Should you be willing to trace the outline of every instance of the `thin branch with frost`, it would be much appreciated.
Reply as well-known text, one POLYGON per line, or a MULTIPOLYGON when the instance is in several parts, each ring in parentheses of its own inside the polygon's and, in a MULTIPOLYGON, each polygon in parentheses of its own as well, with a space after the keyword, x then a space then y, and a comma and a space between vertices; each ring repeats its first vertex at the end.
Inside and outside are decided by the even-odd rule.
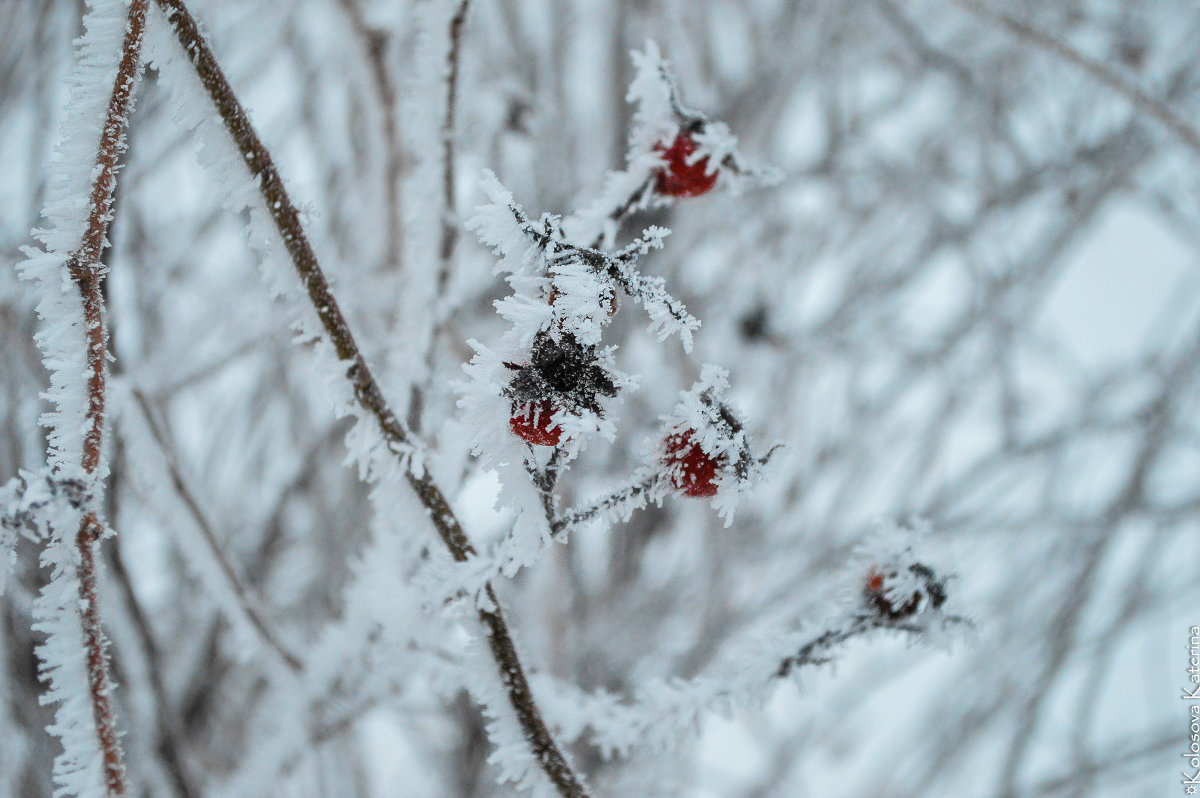
MULTIPOLYGON (((149 0, 133 0, 130 6, 121 55, 108 106, 96 160, 96 173, 89 202, 88 222, 82 243, 68 262, 68 268, 81 293, 87 334, 88 384, 87 430, 84 437, 82 467, 88 477, 100 477, 108 369, 108 342, 102 286, 104 271, 100 259, 112 213, 118 159, 125 148, 125 135, 135 86, 140 73, 140 54, 149 0)), ((97 736, 102 747, 106 786, 112 796, 124 796, 127 790, 124 761, 112 705, 112 687, 108 669, 107 644, 100 624, 98 582, 95 558, 96 546, 106 529, 95 510, 86 512, 75 540, 79 555, 78 572, 82 622, 87 652, 87 672, 97 736)))
POLYGON ((876 631, 891 631, 938 644, 942 636, 970 628, 970 621, 960 615, 946 614, 946 580, 922 563, 911 561, 908 574, 893 573, 877 584, 871 581, 839 611, 813 631, 809 629, 750 637, 740 642, 722 665, 692 679, 658 679, 645 684, 624 697, 605 691, 586 693, 546 675, 544 692, 548 695, 547 710, 563 727, 566 739, 577 739, 589 730, 587 738, 604 756, 625 755, 635 748, 665 749, 678 743, 682 732, 696 729, 704 715, 764 700, 779 680, 793 676, 798 670, 831 663, 837 646, 876 631), (581 713, 570 710, 582 706, 586 711, 581 713))
POLYGON ((386 34, 368 23, 358 0, 340 0, 355 33, 362 42, 368 60, 373 83, 380 100, 384 143, 386 152, 385 191, 386 218, 388 227, 384 264, 387 269, 396 269, 400 265, 403 236, 403 217, 400 198, 400 184, 403 162, 400 138, 396 117, 397 95, 386 60, 387 42, 386 34))
POLYGON ((44 249, 27 248, 22 277, 36 281, 43 293, 38 309, 45 325, 37 337, 50 377, 49 397, 56 407, 42 418, 50 430, 49 466, 56 482, 83 482, 85 503, 67 507, 46 506, 47 516, 39 520, 49 535, 40 560, 52 573, 35 605, 35 630, 47 635, 37 650, 42 678, 50 684, 43 701, 60 704, 49 730, 62 739, 62 750, 55 762, 54 775, 60 794, 124 796, 128 793, 124 757, 116 725, 106 639, 101 627, 96 552, 99 541, 111 532, 101 518, 99 493, 107 469, 103 449, 108 370, 108 341, 102 285, 106 274, 101 259, 112 214, 118 161, 125 148, 125 133, 138 77, 148 0, 133 0, 126 9, 124 3, 97 4, 85 19, 86 34, 78 42, 71 98, 57 148, 65 168, 44 214, 51 226, 34 232, 44 249), (69 300, 63 270, 80 295, 69 300), (71 542, 67 528, 77 529, 71 542))
MULTIPOLYGON (((174 714, 163 677, 164 658, 162 650, 156 641, 147 612, 136 592, 121 551, 120 540, 108 549, 110 570, 127 607, 134 635, 140 645, 142 656, 141 669, 149 689, 152 707, 151 711, 157 736, 156 749, 162 754, 163 766, 180 798, 197 798, 201 793, 194 775, 186 763, 183 755, 184 745, 180 719, 174 714)), ((135 659, 126 648, 124 661, 128 668, 124 679, 131 682, 135 659)), ((119 454, 115 459, 119 463, 119 454)))
POLYGON ((738 151, 737 140, 725 123, 713 120, 703 113, 684 105, 675 75, 653 41, 647 41, 644 52, 632 53, 636 74, 629 87, 626 100, 634 104, 635 110, 626 152, 626 168, 609 172, 598 195, 561 223, 569 241, 588 242, 591 249, 599 249, 612 238, 621 222, 637 211, 673 201, 658 190, 664 164, 662 156, 678 135, 686 137, 699 146, 692 158, 710 164, 709 171, 716 170, 726 186, 737 192, 749 183, 772 184, 781 178, 774 170, 749 166, 738 151))
MULTIPOLYGON (((256 178, 263 200, 338 359, 346 366, 346 375, 357 403, 375 419, 390 452, 404 463, 404 476, 425 507, 444 544, 455 560, 461 563, 476 552, 442 492, 427 470, 415 471, 409 457, 414 445, 413 438, 388 404, 333 295, 279 173, 183 0, 157 0, 247 167, 256 178)), ((545 723, 528 684, 516 647, 495 593, 489 583, 485 591, 489 606, 476 610, 506 694, 536 761, 563 797, 576 798, 588 795, 583 783, 562 754, 545 723)))
POLYGON ((475 230, 481 241, 505 258, 510 257, 519 249, 526 255, 520 241, 514 241, 510 231, 514 229, 520 237, 531 243, 550 261, 576 261, 610 280, 643 306, 650 319, 652 329, 661 341, 672 334, 678 334, 687 352, 692 347, 692 332, 700 326, 699 320, 689 314, 682 302, 668 294, 662 277, 645 277, 636 268, 638 259, 654 249, 659 249, 669 231, 660 227, 648 227, 642 236, 615 253, 571 243, 564 239, 556 217, 548 216, 536 224, 491 172, 485 171, 482 186, 491 204, 479 207, 477 215, 468 222, 468 227, 475 230))
POLYGON ((588 505, 569 510, 561 516, 554 519, 551 527, 554 535, 560 535, 578 525, 599 517, 607 517, 627 520, 635 510, 644 508, 656 495, 656 488, 665 484, 665 476, 659 469, 635 476, 631 483, 588 505))
MULTIPOLYGON (((440 168, 440 210, 433 221, 438 231, 437 252, 427 254, 438 262, 434 293, 430 299, 433 304, 444 302, 451 282, 452 270, 460 236, 456 192, 456 178, 457 112, 464 31, 470 0, 458 0, 456 9, 447 22, 435 13, 437 6, 433 2, 428 6, 426 23, 436 29, 444 24, 448 46, 445 52, 445 78, 437 77, 445 85, 441 94, 442 114, 437 123, 436 140, 417 141, 424 129, 435 124, 431 117, 436 113, 433 108, 421 109, 425 113, 415 113, 409 123, 414 130, 413 149, 419 152, 424 147, 440 151, 438 162, 418 155, 418 165, 410 179, 416 194, 424 192, 426 184, 433 181, 433 169, 440 168), (421 174, 427 169, 431 172, 427 175, 421 174)), ((449 325, 450 316, 448 304, 434 314, 430 335, 422 339, 424 380, 412 386, 408 418, 412 429, 419 431, 427 392, 434 369, 434 360, 439 344, 449 325)), ((424 231, 418 230, 413 242, 432 247, 432 241, 426 242, 424 231)), ((429 39, 427 46, 433 47, 434 30, 424 29, 421 34, 429 39)), ((413 260, 420 260, 424 247, 416 246, 413 260)), ((411 105, 421 105, 417 91, 411 105)))

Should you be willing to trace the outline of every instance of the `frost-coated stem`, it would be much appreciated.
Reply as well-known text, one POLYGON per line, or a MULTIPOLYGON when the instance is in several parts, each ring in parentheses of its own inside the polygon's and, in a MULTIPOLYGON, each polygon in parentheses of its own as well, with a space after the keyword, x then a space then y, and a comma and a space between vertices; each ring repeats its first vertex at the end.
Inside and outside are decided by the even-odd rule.
POLYGON ((100 258, 112 212, 118 158, 124 147, 124 138, 134 87, 138 74, 148 0, 135 0, 131 3, 121 57, 109 102, 98 148, 95 173, 89 200, 88 222, 81 243, 68 262, 71 277, 79 287, 83 300, 87 338, 88 380, 87 428, 85 433, 82 466, 89 476, 98 470, 101 459, 107 367, 107 334, 101 285, 103 274, 100 258))
MULTIPOLYGON (((246 164, 255 177, 268 210, 316 312, 340 360, 346 363, 346 374, 359 404, 375 418, 392 451, 399 457, 413 445, 412 437, 388 404, 335 299, 305 233, 297 211, 270 156, 225 77, 215 57, 182 0, 157 0, 176 36, 246 164)), ((530 689, 513 640, 491 585, 485 591, 492 608, 477 610, 507 695, 535 758, 561 795, 567 798, 586 798, 587 792, 551 736, 530 689)), ((454 559, 461 563, 476 553, 449 504, 427 470, 418 475, 406 467, 405 475, 454 559)))
MULTIPOLYGON (((654 182, 654 177, 649 177, 637 187, 632 193, 617 205, 607 214, 606 218, 611 221, 614 226, 618 226, 636 209, 643 203, 654 182)), ((591 249, 601 249, 605 239, 605 232, 600 232, 589 245, 591 249)))
POLYGON ((628 505, 632 501, 638 501, 652 491, 662 478, 661 474, 656 472, 620 489, 588 506, 570 510, 564 515, 554 520, 551 525, 552 534, 558 535, 579 524, 618 508, 628 505))
MULTIPOLYGON (((118 159, 124 148, 125 133, 138 74, 148 0, 131 1, 120 60, 109 101, 97 151, 96 168, 89 200, 87 225, 80 245, 67 262, 70 275, 80 290, 84 314, 87 355, 87 405, 82 457, 83 471, 91 478, 99 472, 101 462, 108 369, 107 332, 102 284, 103 272, 100 260, 112 212, 118 159)), ((86 654, 87 682, 97 736, 102 754, 105 785, 110 796, 121 798, 127 795, 125 767, 112 704, 112 689, 107 656, 107 645, 100 622, 95 549, 105 527, 93 510, 84 514, 77 536, 80 616, 86 654)))
POLYGON ((77 572, 79 581, 81 624, 86 652, 87 681, 97 735, 102 753, 105 784, 110 798, 124 798, 127 794, 126 776, 123 755, 111 702, 112 688, 108 667, 107 642, 101 626, 98 599, 98 584, 95 556, 97 542, 103 534, 104 526, 93 511, 85 515, 76 539, 79 556, 77 572))
POLYGON ((796 653, 782 660, 773 675, 776 678, 786 678, 797 668, 826 664, 833 658, 829 652, 832 648, 853 638, 881 628, 891 628, 918 634, 921 628, 886 623, 883 619, 869 615, 857 615, 845 627, 827 630, 799 648, 796 653))

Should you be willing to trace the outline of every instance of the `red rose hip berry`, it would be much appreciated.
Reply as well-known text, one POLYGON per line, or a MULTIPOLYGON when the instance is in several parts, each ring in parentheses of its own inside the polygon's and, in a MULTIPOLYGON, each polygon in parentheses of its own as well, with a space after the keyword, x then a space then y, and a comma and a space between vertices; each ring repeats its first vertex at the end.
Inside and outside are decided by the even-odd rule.
POLYGON ((712 497, 719 491, 715 480, 721 463, 706 453, 693 439, 694 431, 689 429, 686 433, 670 436, 666 442, 666 453, 665 462, 669 469, 670 477, 673 486, 689 497, 712 497))
POLYGON ((562 439, 562 428, 551 421, 556 409, 550 400, 544 399, 514 408, 514 413, 510 420, 510 428, 514 435, 534 445, 557 446, 562 439))
POLYGON ((695 151, 697 147, 695 140, 687 133, 680 133, 668 148, 661 143, 655 145, 655 150, 661 153, 666 165, 658 171, 656 179, 656 190, 660 195, 678 197, 694 197, 702 195, 711 190, 716 183, 717 172, 708 173, 709 158, 705 157, 689 164, 688 159, 695 151))

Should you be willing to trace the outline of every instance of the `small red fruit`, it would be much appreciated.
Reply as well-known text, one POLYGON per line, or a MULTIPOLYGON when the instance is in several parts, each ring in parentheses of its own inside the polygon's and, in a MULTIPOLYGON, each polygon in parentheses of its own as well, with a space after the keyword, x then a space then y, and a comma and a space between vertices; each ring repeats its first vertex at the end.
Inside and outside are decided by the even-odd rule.
POLYGON ((869 593, 876 594, 882 593, 885 579, 883 574, 877 572, 873 572, 868 575, 866 584, 866 588, 869 593))
POLYGON ((556 409, 549 399, 544 399, 514 408, 514 414, 510 419, 510 428, 516 436, 534 445, 557 446, 562 438, 562 428, 551 421, 556 409))
MULTIPOLYGON (((920 607, 921 594, 915 591, 908 599, 898 606, 894 605, 887 597, 884 591, 885 575, 876 570, 872 570, 868 575, 864 587, 864 592, 868 601, 876 611, 893 621, 901 620, 915 615, 920 607)), ((896 576, 894 571, 886 575, 892 577, 896 576)))
POLYGON ((708 173, 709 158, 705 157, 689 164, 688 159, 696 150, 697 144, 689 134, 681 132, 668 148, 661 143, 655 145, 655 150, 661 153, 666 165, 658 171, 656 181, 656 191, 661 195, 679 197, 695 197, 705 194, 713 188, 717 179, 717 172, 708 173))
POLYGON ((670 436, 666 442, 666 455, 665 462, 669 466, 672 485, 686 495, 693 497, 712 497, 718 492, 716 478, 720 463, 702 450, 700 446, 693 440, 694 430, 689 430, 685 433, 670 436))

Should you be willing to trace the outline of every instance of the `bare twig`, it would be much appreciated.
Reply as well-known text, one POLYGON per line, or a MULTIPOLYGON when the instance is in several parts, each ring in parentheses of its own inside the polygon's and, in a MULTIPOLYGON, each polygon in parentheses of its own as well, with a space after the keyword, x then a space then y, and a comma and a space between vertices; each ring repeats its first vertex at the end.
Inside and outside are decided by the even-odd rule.
POLYGON ((299 673, 305 669, 299 657, 285 646, 259 612, 253 599, 222 550, 213 528, 185 480, 164 432, 158 423, 148 399, 142 391, 134 389, 133 394, 146 422, 147 426, 165 461, 172 485, 195 523, 228 586, 236 597, 238 604, 250 625, 267 648, 274 651, 292 672, 299 673))
POLYGON ((184 760, 177 716, 172 712, 162 677, 162 657, 145 610, 138 598, 119 547, 115 542, 108 550, 111 568, 117 585, 125 600, 135 634, 141 644, 149 688, 154 701, 154 711, 158 733, 157 749, 161 754, 164 761, 164 767, 172 782, 178 795, 182 798, 198 798, 200 792, 186 766, 184 760))
MULTIPOLYGON (((389 447, 398 458, 414 443, 411 436, 388 404, 332 294, 292 202, 267 149, 263 145, 183 0, 157 0, 246 164, 255 176, 268 210, 338 358, 346 363, 346 375, 361 407, 375 418, 389 447)), ((569 798, 583 798, 588 793, 556 744, 533 697, 509 629, 491 585, 484 590, 492 608, 477 610, 506 692, 535 758, 559 792, 569 798)), ((428 512, 437 532, 455 560, 463 562, 476 553, 448 502, 428 471, 418 475, 406 468, 406 479, 428 512)))
MULTIPOLYGON (((100 259, 112 214, 117 162, 125 146, 125 133, 138 73, 148 0, 133 0, 130 6, 120 58, 101 133, 88 208, 88 220, 81 244, 66 263, 71 277, 81 291, 87 344, 87 406, 82 458, 83 471, 90 477, 96 477, 101 465, 108 369, 108 341, 102 285, 104 272, 100 259)), ((87 511, 76 536, 81 622, 85 648, 88 686, 96 733, 101 751, 105 785, 110 796, 121 798, 127 794, 125 767, 112 704, 112 690, 107 653, 107 644, 100 622, 95 547, 106 528, 95 511, 87 511)))
MULTIPOLYGON (((440 222, 439 265, 435 296, 439 300, 444 296, 450 281, 453 257, 457 247, 459 232, 455 186, 456 178, 455 129, 463 31, 470 0, 461 0, 450 22, 449 29, 450 48, 447 57, 447 69, 444 113, 439 132, 442 149, 442 192, 440 222)), ((424 348, 425 379, 423 383, 414 383, 411 394, 408 418, 411 429, 419 431, 423 412, 426 390, 433 372, 433 365, 438 345, 449 324, 449 318, 435 318, 432 332, 424 348)))
POLYGON ((448 73, 446 83, 445 112, 440 134, 443 152, 442 175, 443 213, 439 253, 440 267, 438 278, 438 296, 444 293, 450 277, 451 262, 457 243, 459 232, 455 191, 455 152, 454 145, 456 121, 456 111, 464 24, 469 7, 469 0, 461 0, 450 24, 450 49, 448 55, 448 73))
POLYGON ((403 163, 401 143, 396 117, 397 95, 386 62, 387 37, 384 32, 370 26, 357 0, 339 0, 357 36, 362 40, 370 66, 371 75, 380 101, 387 158, 385 194, 386 212, 388 222, 387 249, 385 255, 385 264, 388 269, 397 269, 400 263, 403 234, 403 217, 399 192, 400 179, 403 163))
POLYGON ((976 0, 949 0, 952 4, 975 17, 997 25, 1023 41, 1073 64, 1125 98, 1135 106, 1158 120, 1196 154, 1200 154, 1200 131, 1180 115, 1164 101, 1154 97, 1141 87, 1122 76, 1103 63, 1084 54, 1066 42, 1012 16, 989 8, 976 0))

